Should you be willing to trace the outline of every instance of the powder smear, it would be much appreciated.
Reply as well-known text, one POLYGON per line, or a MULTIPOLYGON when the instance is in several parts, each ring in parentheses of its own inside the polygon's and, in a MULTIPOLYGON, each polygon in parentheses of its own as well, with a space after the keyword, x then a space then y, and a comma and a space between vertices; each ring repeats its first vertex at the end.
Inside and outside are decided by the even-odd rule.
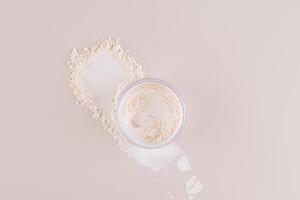
MULTIPOLYGON (((148 149, 127 143, 127 141, 119 131, 115 124, 116 100, 125 87, 132 82, 144 78, 144 69, 140 64, 121 47, 118 40, 110 38, 102 42, 97 42, 89 47, 82 48, 73 50, 67 63, 69 71, 68 70, 69 85, 78 104, 82 105, 92 112, 92 117, 100 122, 105 130, 113 136, 120 148, 133 162, 150 170, 160 177, 159 181, 165 189, 167 195, 171 200, 176 199, 180 200, 184 199, 193 200, 198 199, 198 196, 203 186, 195 174, 190 165, 188 158, 181 148, 172 143, 160 148, 148 149), (100 104, 95 99, 96 94, 88 86, 84 79, 83 81, 80 75, 89 65, 87 64, 97 57, 103 57, 103 53, 107 50, 112 54, 113 58, 119 60, 123 65, 125 70, 130 77, 130 80, 123 80, 116 92, 112 102, 112 115, 106 112, 100 104), (184 188, 183 193, 178 191, 184 188)), ((154 145, 167 141, 175 135, 183 122, 183 108, 179 98, 174 91, 162 84, 156 83, 142 84, 141 88, 137 87, 132 92, 128 92, 128 97, 125 98, 124 105, 120 116, 125 118, 123 126, 130 130, 135 130, 132 135, 136 137, 137 141, 154 145)), ((104 66, 99 65, 99 70, 104 66)))

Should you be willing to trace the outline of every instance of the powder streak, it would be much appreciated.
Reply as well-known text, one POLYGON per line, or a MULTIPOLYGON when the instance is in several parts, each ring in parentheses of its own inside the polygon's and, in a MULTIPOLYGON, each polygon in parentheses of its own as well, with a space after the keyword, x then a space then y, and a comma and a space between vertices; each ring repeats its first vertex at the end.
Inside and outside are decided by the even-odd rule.
MULTIPOLYGON (((72 90, 72 92, 78 103, 84 106, 91 111, 93 119, 100 121, 106 131, 112 134, 113 138, 116 140, 121 150, 127 154, 130 159, 139 165, 148 168, 157 174, 160 182, 165 188, 166 193, 170 199, 184 199, 193 200, 199 193, 204 188, 192 170, 186 155, 178 146, 172 144, 156 149, 146 149, 128 144, 126 140, 117 130, 115 126, 115 119, 105 112, 102 106, 95 98, 95 96, 99 96, 89 90, 88 85, 89 85, 82 80, 80 74, 95 57, 101 56, 104 50, 108 50, 113 56, 115 58, 123 63, 125 71, 130 75, 130 80, 123 80, 123 84, 120 85, 112 102, 112 116, 115 116, 116 100, 121 91, 129 83, 144 77, 143 67, 121 47, 118 40, 113 39, 109 39, 102 42, 98 42, 87 48, 73 49, 68 62, 69 72, 69 86, 72 90), (184 185, 184 193, 178 193, 184 185), (178 179, 179 181, 174 182, 174 178, 178 179)), ((137 127, 141 125, 136 121, 132 121, 132 125, 137 127)), ((101 74, 101 66, 99 66, 99 74, 101 74)), ((91 80, 91 84, 93 84, 93 80, 91 80)))

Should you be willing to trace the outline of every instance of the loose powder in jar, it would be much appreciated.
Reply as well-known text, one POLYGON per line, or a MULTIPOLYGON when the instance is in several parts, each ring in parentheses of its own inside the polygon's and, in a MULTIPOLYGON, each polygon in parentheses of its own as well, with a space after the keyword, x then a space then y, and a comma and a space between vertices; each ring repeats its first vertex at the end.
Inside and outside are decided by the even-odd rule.
POLYGON ((169 84, 163 81, 155 79, 144 79, 134 83, 127 88, 124 93, 120 95, 120 100, 117 107, 117 121, 121 130, 120 130, 126 137, 130 141, 142 147, 158 147, 171 141, 180 131, 183 125, 184 117, 184 108, 183 103, 177 91, 169 84))

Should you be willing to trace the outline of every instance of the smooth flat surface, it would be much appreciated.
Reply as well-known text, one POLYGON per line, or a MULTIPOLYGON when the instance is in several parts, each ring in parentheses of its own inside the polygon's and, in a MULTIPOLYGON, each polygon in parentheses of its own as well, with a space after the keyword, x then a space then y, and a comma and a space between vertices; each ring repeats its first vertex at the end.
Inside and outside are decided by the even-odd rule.
POLYGON ((299 147, 300 119, 300 5, 299 1, 233 1, 179 1, 175 0, 159 1, 63 1, 21 1, 17 2, 2 0, 0 4, 0 48, 1 58, 0 89, 1 93, 0 116, 0 199, 10 200, 67 199, 102 199, 159 200, 167 198, 154 180, 150 171, 131 163, 117 147, 111 136, 105 133, 99 124, 90 118, 89 114, 76 105, 67 86, 66 61, 72 47, 80 47, 108 37, 119 37, 124 47, 145 66, 149 75, 169 81, 179 89, 185 101, 187 109, 187 120, 184 132, 177 141, 185 151, 205 186, 200 198, 207 200, 264 200, 299 199, 300 174, 299 147))

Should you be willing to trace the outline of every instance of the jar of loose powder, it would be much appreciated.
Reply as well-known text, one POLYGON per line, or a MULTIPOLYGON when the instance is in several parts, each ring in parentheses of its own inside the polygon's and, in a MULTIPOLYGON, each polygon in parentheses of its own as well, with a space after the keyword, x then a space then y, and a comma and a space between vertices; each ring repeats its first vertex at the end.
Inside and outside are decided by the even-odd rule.
POLYGON ((160 147, 169 143, 180 133, 184 125, 185 111, 184 105, 181 97, 176 89, 171 84, 158 79, 149 78, 145 79, 142 79, 131 84, 127 87, 125 89, 119 96, 116 108, 116 120, 120 132, 126 137, 128 141, 136 145, 146 148, 155 148, 160 147))

